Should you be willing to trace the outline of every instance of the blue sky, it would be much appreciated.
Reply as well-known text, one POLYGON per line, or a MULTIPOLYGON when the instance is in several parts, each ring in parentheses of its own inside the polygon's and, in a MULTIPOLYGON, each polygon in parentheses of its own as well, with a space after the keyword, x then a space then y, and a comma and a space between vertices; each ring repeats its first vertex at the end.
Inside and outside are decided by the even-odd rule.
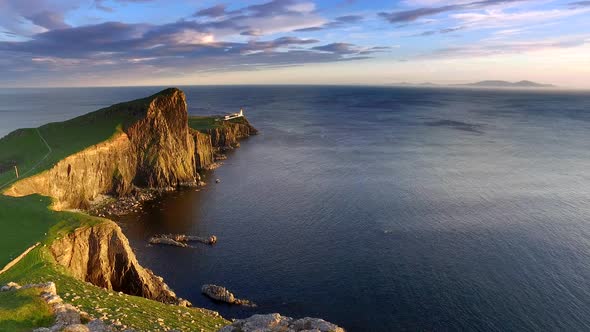
POLYGON ((488 79, 520 80, 526 79, 558 84, 565 87, 590 88, 590 1, 526 0, 410 0, 388 1, 332 0, 203 1, 124 0, 0 0, 0 86, 168 85, 201 84, 384 84, 404 82, 460 83, 488 79))

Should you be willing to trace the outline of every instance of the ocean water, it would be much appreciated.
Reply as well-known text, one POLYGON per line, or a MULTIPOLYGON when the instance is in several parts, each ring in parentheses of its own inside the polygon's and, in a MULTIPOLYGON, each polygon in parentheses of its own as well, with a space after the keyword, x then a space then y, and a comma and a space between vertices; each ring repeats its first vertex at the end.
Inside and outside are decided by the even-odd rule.
MULTIPOLYGON (((207 174, 207 188, 170 193, 160 200, 146 204, 146 211, 119 219, 141 262, 163 277, 178 294, 198 305, 218 311, 226 317, 244 317, 256 313, 278 312, 292 316, 319 316, 353 331, 448 330, 507 331, 550 330, 590 330, 590 94, 581 92, 551 92, 359 87, 269 86, 185 87, 191 114, 231 113, 242 107, 261 134, 243 141, 241 148, 230 153, 223 167, 207 174), (153 247, 145 245, 150 236, 164 231, 218 236, 218 245, 189 248, 153 247), (199 292, 204 283, 216 283, 260 305, 251 309, 214 303, 199 292)), ((159 91, 157 87, 133 88, 44 89, 0 90, 0 137, 14 129, 61 120, 115 103, 159 91)))

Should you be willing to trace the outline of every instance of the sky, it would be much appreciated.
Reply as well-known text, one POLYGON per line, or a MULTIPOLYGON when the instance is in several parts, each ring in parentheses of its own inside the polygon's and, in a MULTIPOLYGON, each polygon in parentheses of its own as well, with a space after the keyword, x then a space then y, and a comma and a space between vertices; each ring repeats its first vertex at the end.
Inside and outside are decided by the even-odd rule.
POLYGON ((266 0, 260 1, 182 0, 0 0, 0 87, 40 86, 200 85, 235 84, 392 84, 400 82, 454 84, 486 80, 529 80, 571 88, 590 88, 590 1, 563 0, 371 0, 266 0))

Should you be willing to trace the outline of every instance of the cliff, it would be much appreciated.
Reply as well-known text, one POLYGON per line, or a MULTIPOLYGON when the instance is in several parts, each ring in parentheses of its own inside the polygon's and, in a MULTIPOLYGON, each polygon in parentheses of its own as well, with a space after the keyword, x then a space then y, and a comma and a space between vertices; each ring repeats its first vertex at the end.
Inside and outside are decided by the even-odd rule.
POLYGON ((183 185, 196 185, 198 181, 198 170, 208 168, 213 164, 215 149, 224 149, 238 146, 238 140, 257 132, 244 118, 235 123, 218 121, 213 118, 206 118, 217 126, 201 133, 189 127, 185 93, 177 89, 171 88, 144 99, 114 105, 106 109, 89 114, 76 120, 90 125, 104 117, 124 119, 115 134, 109 139, 72 154, 57 162, 54 166, 43 172, 17 182, 6 190, 5 194, 18 197, 37 193, 55 198, 54 209, 88 208, 99 194, 107 194, 121 196, 128 194, 134 186, 149 188, 172 188, 183 185))
POLYGON ((50 249, 57 263, 67 268, 74 277, 91 283, 97 286, 131 295, 139 296, 165 303, 187 305, 191 305, 187 301, 177 298, 175 293, 164 283, 162 278, 157 276, 150 270, 142 267, 138 262, 126 238, 119 227, 113 221, 106 221, 103 223, 93 226, 79 228, 66 236, 54 241, 51 245, 50 249))
POLYGON ((147 109, 145 117, 132 125, 126 130, 132 143, 133 153, 137 159, 135 184, 150 187, 174 187, 183 183, 194 183, 196 171, 194 156, 195 144, 189 132, 186 99, 185 94, 177 89, 167 89, 156 95, 151 101, 147 109))
POLYGON ((54 167, 40 174, 19 181, 3 193, 7 195, 19 197, 37 193, 55 198, 53 207, 58 210, 69 208, 86 208, 95 197, 102 193, 114 193, 118 195, 122 195, 128 192, 135 177, 137 158, 133 152, 133 146, 126 133, 120 133, 108 141, 95 145, 80 152, 70 156, 57 163, 54 167))
POLYGON ((211 137, 212 146, 221 149, 230 149, 239 146, 239 140, 249 136, 257 134, 258 132, 248 121, 246 118, 239 118, 229 121, 224 121, 221 126, 213 128, 207 130, 207 132, 211 137))
POLYGON ((196 130, 192 130, 193 137, 195 146, 195 158, 194 156, 196 166, 198 170, 204 169, 208 169, 214 162, 214 149, 212 145, 211 138, 210 134, 203 133, 196 130))

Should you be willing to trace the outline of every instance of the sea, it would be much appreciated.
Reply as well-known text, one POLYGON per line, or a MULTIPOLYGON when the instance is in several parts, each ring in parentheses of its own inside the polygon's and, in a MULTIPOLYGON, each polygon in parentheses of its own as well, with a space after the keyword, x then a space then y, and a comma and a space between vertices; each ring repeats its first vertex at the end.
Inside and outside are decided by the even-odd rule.
MULTIPOLYGON (((181 296, 197 306, 219 311, 226 318, 243 318, 254 314, 275 312, 294 317, 320 317, 352 331, 590 331, 590 92, 350 86, 180 86, 186 92, 190 114, 199 115, 234 113, 241 108, 260 134, 243 140, 240 148, 230 152, 223 166, 205 174, 207 187, 173 192, 145 205, 142 211, 117 219, 129 238, 140 262, 162 277, 181 296), (180 233, 218 236, 218 243, 212 246, 196 244, 191 248, 148 246, 147 239, 157 233, 180 233), (258 307, 247 308, 214 302, 201 294, 202 284, 224 285, 238 297, 254 301, 258 307)), ((114 103, 144 97, 164 87, 0 89, 0 137, 19 127, 33 127, 74 117, 114 103)))

